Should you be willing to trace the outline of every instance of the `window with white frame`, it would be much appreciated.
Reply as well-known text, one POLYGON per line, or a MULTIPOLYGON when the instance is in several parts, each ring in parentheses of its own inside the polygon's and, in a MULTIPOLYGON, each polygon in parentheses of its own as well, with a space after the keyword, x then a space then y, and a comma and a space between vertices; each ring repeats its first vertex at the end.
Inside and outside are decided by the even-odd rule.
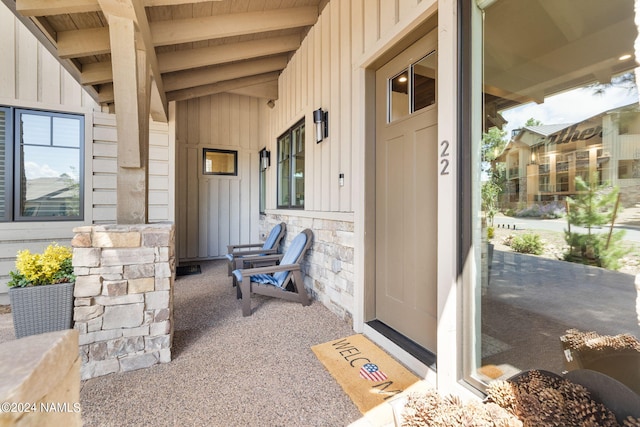
POLYGON ((305 128, 304 119, 295 125, 277 139, 278 159, 277 169, 278 177, 278 208, 304 208, 305 140, 305 128))
POLYGON ((4 107, 0 107, 0 221, 7 222, 15 221, 54 220, 81 220, 83 216, 83 179, 84 116, 79 115, 4 107))

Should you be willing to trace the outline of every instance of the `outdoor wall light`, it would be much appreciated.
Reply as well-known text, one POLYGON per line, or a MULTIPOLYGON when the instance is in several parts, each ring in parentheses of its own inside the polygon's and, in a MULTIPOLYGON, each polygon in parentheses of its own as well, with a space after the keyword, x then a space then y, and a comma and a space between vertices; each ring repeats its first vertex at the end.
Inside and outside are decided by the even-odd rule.
POLYGON ((259 151, 260 165, 261 170, 266 170, 270 165, 270 151, 266 151, 266 147, 259 151))
POLYGON ((313 116, 315 127, 316 143, 320 143, 324 138, 328 137, 328 112, 323 111, 321 108, 313 111, 313 116))

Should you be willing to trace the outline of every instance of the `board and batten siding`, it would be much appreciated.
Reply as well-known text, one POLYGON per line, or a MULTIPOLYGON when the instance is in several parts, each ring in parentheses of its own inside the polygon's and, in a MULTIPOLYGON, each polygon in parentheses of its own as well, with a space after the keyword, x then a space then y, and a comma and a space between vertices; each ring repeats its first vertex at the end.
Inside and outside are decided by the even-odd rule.
MULTIPOLYGON (((27 249, 33 252, 41 252, 52 240, 62 244, 69 244, 73 236, 72 229, 79 225, 95 223, 116 223, 116 126, 115 115, 102 113, 100 108, 81 86, 38 41, 4 4, 0 2, 0 51, 2 55, 0 62, 0 105, 14 107, 85 115, 85 188, 84 221, 78 222, 20 222, 0 223, 0 304, 8 304, 7 286, 10 271, 15 269, 15 259, 17 251, 27 249)), ((173 186, 174 148, 168 124, 150 123, 149 199, 149 222, 174 220, 173 186)))
MULTIPOLYGON (((279 78, 279 97, 270 115, 268 127, 270 135, 268 148, 276 154, 276 138, 299 120, 305 118, 307 133, 305 168, 305 210, 321 212, 355 212, 355 197, 362 195, 364 175, 363 164, 365 137, 365 86, 363 62, 388 46, 390 40, 399 40, 420 24, 415 22, 417 17, 425 17, 427 9, 433 9, 434 2, 414 0, 355 0, 351 1, 332 1, 328 3, 279 78), (329 112, 329 136, 319 144, 315 144, 312 112, 319 108, 329 112), (339 175, 344 173, 344 185, 340 186, 339 175)), ((269 170, 267 208, 275 210, 276 176, 275 167, 269 170)))
POLYGON ((307 137, 305 155, 305 210, 278 210, 276 204, 277 167, 268 169, 267 190, 267 217, 264 222, 265 230, 283 217, 291 224, 290 230, 308 226, 314 229, 314 245, 308 260, 305 283, 312 288, 314 297, 361 332, 365 320, 375 313, 375 251, 371 250, 375 243, 375 166, 374 152, 375 142, 375 71, 435 27, 437 6, 449 0, 353 0, 329 2, 279 77, 278 98, 273 109, 268 112, 268 149, 277 157, 276 138, 301 119, 305 119, 307 137), (315 143, 312 113, 319 108, 329 112, 329 136, 319 143, 315 143), (344 185, 340 185, 340 174, 344 174, 344 185))
MULTIPOLYGON (((0 2, 0 51, 2 55, 0 62, 0 105, 21 108, 28 108, 51 111, 85 114, 85 129, 90 129, 92 121, 92 112, 100 108, 72 77, 12 13, 4 4, 0 2)), ((33 252, 41 252, 52 240, 67 245, 73 236, 72 229, 79 222, 14 222, 0 224, 0 304, 8 303, 7 286, 10 271, 15 269, 15 259, 17 251, 27 249, 33 252)), ((85 217, 90 219, 91 215, 87 210, 90 206, 89 198, 85 197, 85 217)), ((85 131, 85 138, 89 137, 89 132, 85 131)), ((90 171, 90 166, 85 165, 85 169, 90 171)), ((85 180, 85 186, 90 181, 85 180)), ((85 152, 85 159, 89 158, 85 152)))
POLYGON ((228 244, 246 243, 259 241, 258 227, 259 205, 258 151, 266 145, 266 133, 261 128, 261 123, 267 123, 264 119, 267 100, 233 94, 223 93, 176 103, 176 144, 177 148, 176 163, 176 243, 179 260, 217 258, 226 254, 228 244), (230 150, 238 151, 238 176, 203 175, 203 148, 230 150))

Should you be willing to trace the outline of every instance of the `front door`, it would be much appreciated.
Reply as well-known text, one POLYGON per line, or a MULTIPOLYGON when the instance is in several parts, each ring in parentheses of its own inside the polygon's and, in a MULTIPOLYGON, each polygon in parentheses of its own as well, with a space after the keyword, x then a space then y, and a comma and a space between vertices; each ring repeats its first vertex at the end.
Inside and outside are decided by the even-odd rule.
POLYGON ((433 353, 436 353, 437 295, 437 167, 438 161, 437 128, 436 77, 437 71, 436 32, 432 31, 379 69, 376 75, 376 318, 433 353))

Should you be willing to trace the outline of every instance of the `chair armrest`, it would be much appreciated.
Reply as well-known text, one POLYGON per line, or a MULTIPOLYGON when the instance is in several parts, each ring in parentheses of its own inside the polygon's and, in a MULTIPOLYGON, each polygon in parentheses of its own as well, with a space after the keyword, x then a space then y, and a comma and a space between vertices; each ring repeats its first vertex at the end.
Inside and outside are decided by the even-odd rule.
POLYGON ((259 250, 240 251, 230 253, 235 257, 241 257, 255 255, 266 255, 277 254, 279 250, 275 249, 257 249, 259 250))
POLYGON ((254 268, 255 265, 260 265, 265 266, 274 265, 278 265, 283 256, 283 254, 270 254, 272 255, 257 256, 243 257, 239 259, 242 263, 244 269, 244 266, 248 266, 247 268, 254 268))
POLYGON ((237 249, 249 248, 262 247, 264 243, 253 243, 249 244, 245 244, 227 245, 228 254, 229 253, 231 253, 237 249))
POLYGON ((241 269, 243 277, 248 277, 257 274, 263 274, 274 273, 282 271, 297 271, 301 269, 300 264, 281 264, 272 266, 253 268, 245 269, 241 269))

